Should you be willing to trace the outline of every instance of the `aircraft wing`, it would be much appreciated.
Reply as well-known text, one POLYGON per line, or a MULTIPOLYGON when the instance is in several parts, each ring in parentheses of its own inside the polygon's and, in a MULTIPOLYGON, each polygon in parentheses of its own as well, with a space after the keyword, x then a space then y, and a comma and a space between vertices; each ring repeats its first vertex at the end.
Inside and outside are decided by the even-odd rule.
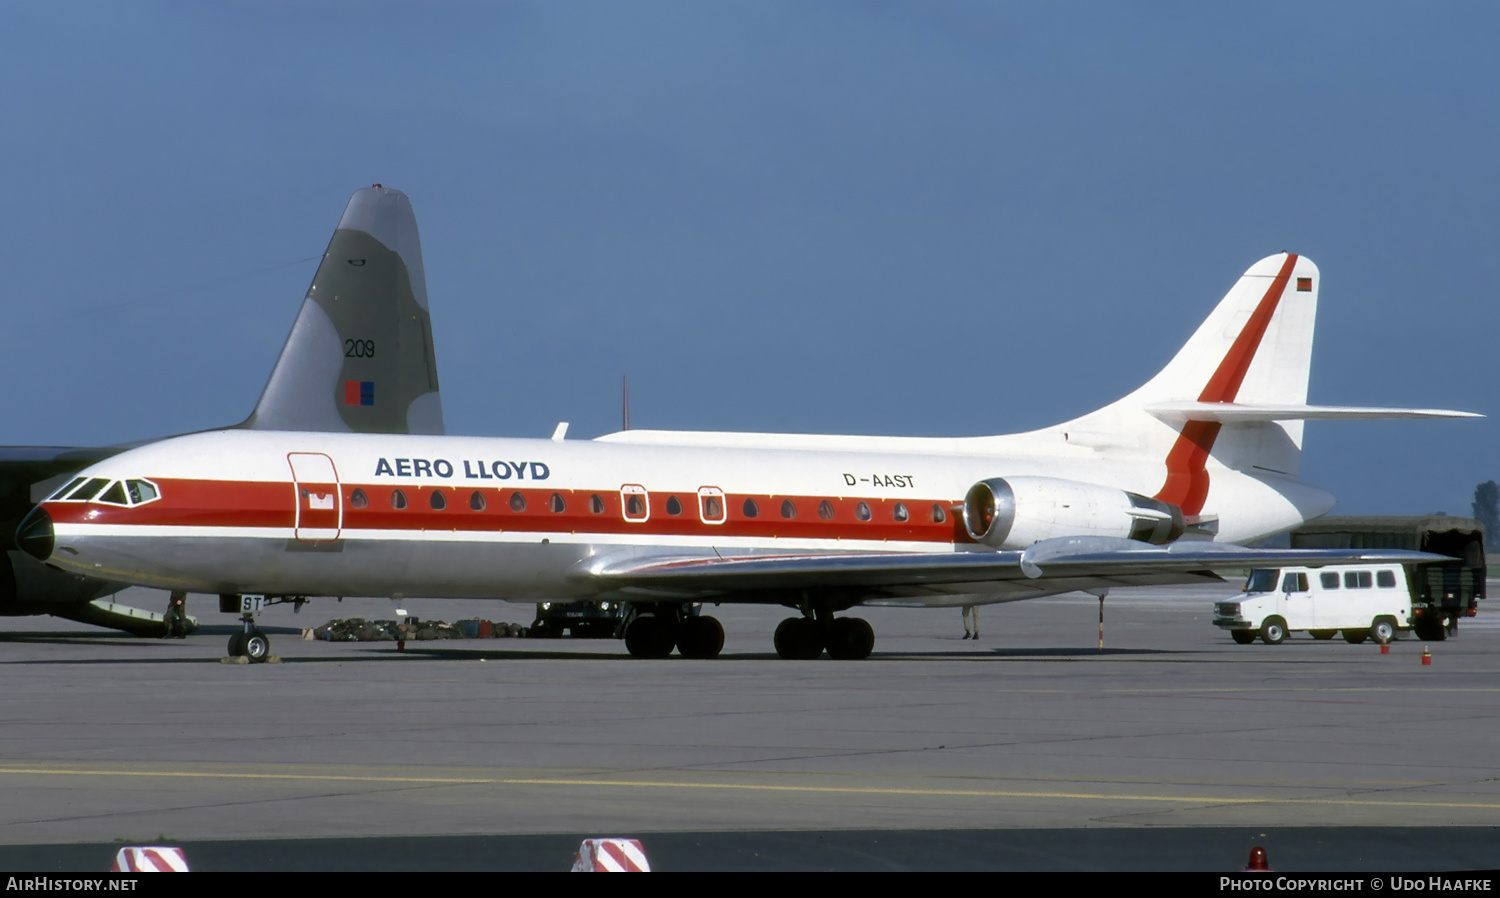
POLYGON ((803 592, 841 590, 862 604, 903 605, 939 605, 1006 601, 1079 590, 1219 581, 1215 570, 1291 565, 1314 566, 1341 563, 1414 563, 1441 560, 1443 556, 1405 550, 1255 549, 1196 540, 1158 547, 1123 538, 1068 537, 1042 541, 1023 551, 975 551, 940 553, 815 554, 732 556, 597 556, 584 563, 576 573, 625 595, 733 602, 782 602, 803 592))

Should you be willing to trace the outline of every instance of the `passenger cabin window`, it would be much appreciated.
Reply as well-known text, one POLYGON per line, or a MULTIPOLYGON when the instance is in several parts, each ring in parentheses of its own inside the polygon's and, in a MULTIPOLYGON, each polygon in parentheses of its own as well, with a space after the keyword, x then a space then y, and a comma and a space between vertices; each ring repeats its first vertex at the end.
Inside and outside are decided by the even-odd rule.
POLYGON ((781 505, 780 512, 782 517, 786 519, 793 519, 797 517, 797 510, 796 505, 789 499, 785 499, 781 505))
POLYGON ((353 492, 350 497, 349 503, 352 508, 359 509, 365 509, 368 505, 368 496, 362 489, 356 488, 353 492))
POLYGON ((700 511, 700 518, 704 524, 723 524, 726 518, 723 491, 716 487, 701 487, 698 491, 698 500, 700 511))
POLYGON ((1320 574, 1320 580, 1322 588, 1329 590, 1335 590, 1339 588, 1339 576, 1337 572, 1324 572, 1320 574))
POLYGON ((666 504, 667 513, 672 516, 679 516, 682 512, 682 504, 675 495, 668 498, 666 504))
POLYGON ((1365 589, 1372 588, 1373 584, 1373 577, 1370 571, 1346 571, 1344 574, 1344 587, 1350 589, 1365 589))
POLYGON ((1396 588, 1396 580, 1394 572, 1389 570, 1381 570, 1376 573, 1376 583, 1379 588, 1396 588))
POLYGON ((1296 592, 1304 592, 1308 591, 1308 581, 1305 573, 1289 573, 1284 576, 1282 587, 1282 591, 1287 593, 1296 592))
POLYGON ((484 511, 487 507, 487 502, 484 496, 481 492, 476 490, 471 495, 469 502, 470 508, 475 511, 484 511))
POLYGON ((903 503, 898 502, 894 507, 893 512, 893 517, 896 522, 900 523, 904 523, 908 521, 911 516, 903 503))
POLYGON ((646 522, 649 518, 649 492, 641 485, 625 485, 620 488, 621 495, 623 516, 626 521, 636 523, 646 522))
POLYGON ((753 518, 757 517, 759 512, 757 504, 752 498, 747 498, 742 507, 742 511, 745 517, 749 518, 753 518))
POLYGON ((437 510, 443 510, 446 506, 446 500, 442 490, 434 490, 430 495, 429 501, 432 509, 437 510))
POLYGON ((931 510, 931 518, 934 523, 944 523, 946 520, 946 512, 940 504, 933 503, 931 510))
POLYGON ((549 508, 554 513, 562 513, 566 508, 566 504, 564 498, 558 493, 554 492, 549 499, 549 508))
POLYGON ((390 496, 390 504, 393 509, 405 509, 407 506, 407 499, 404 494, 400 489, 395 489, 390 496))
POLYGON ((859 521, 869 521, 872 517, 871 507, 865 502, 861 500, 856 507, 856 516, 859 521))
POLYGON ((601 497, 597 494, 592 494, 590 500, 590 511, 594 514, 602 514, 605 510, 605 504, 601 497))
POLYGON ((509 506, 513 512, 525 512, 527 505, 525 498, 519 491, 513 492, 509 500, 509 506))
POLYGON ((834 519, 835 515, 835 509, 829 500, 824 500, 819 503, 818 514, 820 519, 830 521, 834 519))

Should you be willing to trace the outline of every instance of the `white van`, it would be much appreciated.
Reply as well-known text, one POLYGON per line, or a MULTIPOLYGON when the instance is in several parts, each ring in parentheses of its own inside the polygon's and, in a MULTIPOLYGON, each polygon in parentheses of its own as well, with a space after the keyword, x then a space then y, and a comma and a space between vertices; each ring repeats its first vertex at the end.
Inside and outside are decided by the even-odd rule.
POLYGON ((1252 570, 1240 597, 1215 603, 1214 624, 1229 631, 1236 644, 1249 644, 1258 636, 1267 644, 1280 644, 1291 631, 1307 630, 1315 639, 1330 639, 1341 630, 1347 643, 1361 643, 1371 638, 1381 645, 1389 642, 1401 631, 1412 627, 1411 593, 1405 571, 1400 565, 1352 565, 1317 568, 1294 567, 1252 570))

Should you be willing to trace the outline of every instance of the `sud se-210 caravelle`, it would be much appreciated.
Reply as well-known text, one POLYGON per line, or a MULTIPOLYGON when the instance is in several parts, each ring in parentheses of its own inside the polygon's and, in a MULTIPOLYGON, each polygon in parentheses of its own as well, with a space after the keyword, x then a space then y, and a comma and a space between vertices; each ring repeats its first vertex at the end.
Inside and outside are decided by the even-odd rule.
MULTIPOLYGON (((378 377, 361 375, 359 352, 297 376, 324 384, 308 402, 324 410, 275 430, 274 422, 181 436, 122 453, 86 469, 37 507, 17 531, 18 545, 47 564, 89 576, 163 589, 297 601, 310 596, 481 598, 525 601, 595 599, 627 603, 623 635, 632 655, 713 657, 723 646, 723 629, 700 605, 745 602, 783 604, 800 612, 777 627, 773 643, 784 658, 866 658, 875 640, 868 622, 840 614, 859 605, 961 606, 1131 585, 1219 581, 1212 568, 1422 560, 1431 556, 1399 551, 1245 549, 1238 545, 1282 532, 1332 509, 1333 496, 1296 479, 1305 419, 1466 416, 1443 410, 1310 406, 1305 404, 1320 273, 1309 259, 1283 252, 1253 264, 1167 366, 1145 385, 1111 405, 1069 422, 1022 434, 949 439, 628 430, 589 440, 505 439, 409 434, 347 433, 352 415, 396 401, 378 377)), ((381 189, 379 205, 357 192, 293 326, 341 348, 328 319, 362 301, 361 291, 425 295, 412 207, 399 192, 381 189), (319 288, 350 265, 367 280, 336 298, 319 288)), ((262 661, 269 645, 248 614, 230 650, 262 661)), ((430 392, 413 391, 407 416, 432 415, 436 398, 435 369, 430 392)), ((371 357, 397 341, 370 340, 371 357)))

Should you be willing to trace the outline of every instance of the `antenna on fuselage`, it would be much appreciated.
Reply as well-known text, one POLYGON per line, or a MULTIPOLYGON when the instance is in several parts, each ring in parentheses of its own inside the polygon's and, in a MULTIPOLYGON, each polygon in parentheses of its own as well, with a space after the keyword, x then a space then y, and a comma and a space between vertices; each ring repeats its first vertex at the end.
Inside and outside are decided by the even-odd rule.
POLYGON ((630 431, 629 393, 628 388, 628 374, 624 374, 623 383, 622 425, 623 430, 630 431))

